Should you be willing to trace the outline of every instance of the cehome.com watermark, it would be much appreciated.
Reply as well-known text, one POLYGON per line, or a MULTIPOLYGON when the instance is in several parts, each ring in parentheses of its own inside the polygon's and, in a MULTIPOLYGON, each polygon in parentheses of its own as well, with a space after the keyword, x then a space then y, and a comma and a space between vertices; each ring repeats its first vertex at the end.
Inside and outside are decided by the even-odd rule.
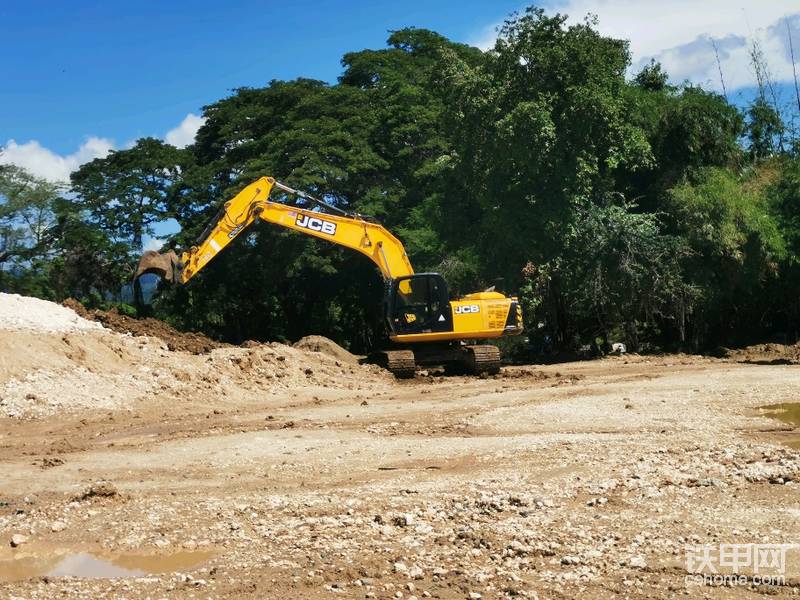
POLYGON ((786 557, 787 551, 800 548, 800 544, 724 544, 715 545, 685 545, 686 585, 732 586, 737 585, 764 585, 781 586, 785 585, 786 557))

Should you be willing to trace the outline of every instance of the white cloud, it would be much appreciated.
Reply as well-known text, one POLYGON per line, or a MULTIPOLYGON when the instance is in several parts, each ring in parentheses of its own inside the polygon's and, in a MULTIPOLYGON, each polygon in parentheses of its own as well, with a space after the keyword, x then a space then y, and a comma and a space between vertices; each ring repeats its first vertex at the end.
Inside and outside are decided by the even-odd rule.
POLYGON ((66 155, 60 155, 44 147, 36 139, 20 144, 11 138, 0 150, 0 164, 12 164, 23 168, 34 175, 55 182, 64 182, 69 180, 70 173, 82 164, 97 158, 105 157, 113 147, 113 143, 109 139, 94 137, 89 137, 74 153, 66 155))
MULTIPOLYGON (((747 49, 753 39, 759 40, 773 77, 778 82, 791 80, 792 74, 785 21, 788 16, 794 33, 795 51, 800 47, 800 7, 797 0, 702 0, 551 0, 543 3, 549 13, 558 12, 569 15, 571 22, 580 22, 589 12, 598 16, 598 30, 605 35, 629 40, 633 59, 632 71, 636 71, 653 57, 661 62, 673 80, 679 82, 685 79, 719 89, 719 75, 711 39, 716 40, 728 90, 754 84, 755 80, 747 49)), ((480 47, 487 48, 493 45, 495 25, 480 32, 473 41, 480 47)))
POLYGON ((189 113, 177 127, 167 132, 165 137, 165 141, 170 144, 179 148, 183 148, 193 143, 196 135, 200 127, 205 123, 206 118, 189 113))
POLYGON ((159 251, 163 247, 164 243, 161 239, 150 237, 145 240, 143 247, 143 251, 159 251))
MULTIPOLYGON (((55 182, 68 182, 70 174, 81 165, 96 158, 102 158, 117 147, 111 139, 90 136, 74 153, 63 155, 42 146, 36 139, 21 143, 11 138, 0 148, 0 164, 12 164, 18 166, 39 177, 55 182)), ((177 147, 184 147, 192 143, 197 132, 204 122, 205 118, 189 113, 178 126, 168 131, 164 137, 165 141, 177 147)), ((129 142, 124 148, 131 148, 135 142, 129 142)))

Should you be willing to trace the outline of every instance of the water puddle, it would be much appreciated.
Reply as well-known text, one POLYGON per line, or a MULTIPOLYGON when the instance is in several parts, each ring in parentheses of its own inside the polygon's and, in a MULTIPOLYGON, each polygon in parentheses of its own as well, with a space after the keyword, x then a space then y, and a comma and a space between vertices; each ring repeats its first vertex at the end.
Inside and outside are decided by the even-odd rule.
MULTIPOLYGON (((795 402, 793 403, 786 403, 770 405, 759 407, 762 415, 776 419, 800 429, 800 403, 795 402)), ((792 438, 785 441, 790 447, 800 449, 800 439, 793 435, 792 438)))
POLYGON ((82 578, 112 578, 135 577, 186 570, 199 566, 214 556, 214 551, 187 551, 161 555, 120 554, 109 557, 89 552, 62 552, 43 553, 15 552, 13 557, 0 560, 0 582, 18 581, 41 576, 61 577, 66 576, 82 578))

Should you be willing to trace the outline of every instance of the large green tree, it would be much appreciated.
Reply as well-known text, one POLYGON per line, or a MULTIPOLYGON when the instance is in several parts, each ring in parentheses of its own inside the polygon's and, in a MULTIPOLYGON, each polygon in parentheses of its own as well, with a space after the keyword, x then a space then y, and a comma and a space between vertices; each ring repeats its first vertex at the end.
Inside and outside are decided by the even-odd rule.
POLYGON ((87 211, 94 223, 117 240, 130 242, 133 252, 141 251, 144 236, 154 234, 153 225, 170 217, 169 208, 172 196, 179 188, 174 184, 180 179, 183 154, 181 150, 154 138, 142 138, 130 149, 110 152, 107 157, 95 159, 83 165, 71 175, 72 191, 78 196, 80 205, 87 211))

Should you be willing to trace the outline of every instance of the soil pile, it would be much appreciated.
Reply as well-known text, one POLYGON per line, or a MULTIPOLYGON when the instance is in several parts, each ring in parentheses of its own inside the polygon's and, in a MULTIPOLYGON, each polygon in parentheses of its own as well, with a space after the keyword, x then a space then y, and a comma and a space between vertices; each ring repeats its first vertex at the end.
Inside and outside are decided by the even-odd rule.
POLYGON ((354 355, 331 340, 325 337, 316 335, 310 335, 301 339, 293 345, 296 348, 304 350, 321 353, 350 364, 358 364, 358 358, 354 355))
POLYGON ((102 329, 101 325, 81 317, 75 311, 72 306, 64 307, 38 298, 26 297, 15 294, 0 293, 0 329, 7 330, 25 330, 56 333, 61 332, 96 330, 102 329))
POLYGON ((270 396, 322 388, 362 390, 385 386, 392 376, 378 367, 358 365, 353 356, 329 340, 316 346, 326 350, 321 352, 276 343, 251 344, 246 347, 224 346, 197 334, 186 334, 154 319, 137 320, 114 312, 87 311, 76 302, 69 302, 68 307, 31 298, 18 298, 2 304, 0 321, 0 415, 21 418, 36 418, 65 412, 103 410, 133 410, 145 403, 220 405, 225 402, 258 403, 270 396), (71 310, 72 306, 97 322, 85 319, 71 310))
POLYGON ((71 309, 86 319, 101 323, 109 329, 122 333, 128 333, 134 336, 158 337, 165 342, 170 351, 184 351, 196 354, 203 354, 226 345, 211 339, 202 334, 193 332, 182 332, 162 321, 151 318, 137 319, 121 314, 115 308, 109 311, 93 310, 88 310, 75 299, 67 299, 63 305, 71 309))
POLYGON ((723 348, 718 348, 713 355, 722 358, 731 359, 740 362, 759 364, 772 364, 776 365, 787 364, 800 364, 800 344, 765 343, 735 349, 723 348))

